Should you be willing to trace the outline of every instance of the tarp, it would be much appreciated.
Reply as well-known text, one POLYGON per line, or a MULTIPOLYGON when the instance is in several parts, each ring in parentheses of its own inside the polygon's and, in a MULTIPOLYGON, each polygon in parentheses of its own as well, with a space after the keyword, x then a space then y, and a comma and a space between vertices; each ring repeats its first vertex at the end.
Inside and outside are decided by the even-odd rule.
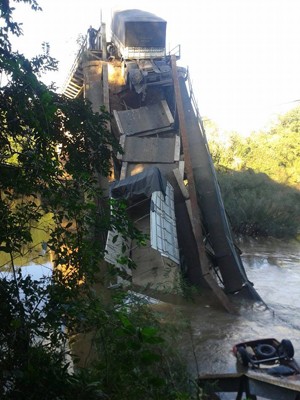
POLYGON ((152 167, 146 169, 140 173, 112 183, 110 187, 110 195, 112 198, 116 198, 133 199, 142 195, 150 197, 153 192, 157 191, 161 191, 165 197, 167 181, 163 175, 162 177, 160 170, 156 167, 152 167))
POLYGON ((127 47, 156 47, 163 48, 165 47, 166 27, 167 22, 163 19, 151 13, 136 9, 128 9, 130 10, 116 11, 113 16, 111 28, 114 35, 116 35, 123 45, 127 47))

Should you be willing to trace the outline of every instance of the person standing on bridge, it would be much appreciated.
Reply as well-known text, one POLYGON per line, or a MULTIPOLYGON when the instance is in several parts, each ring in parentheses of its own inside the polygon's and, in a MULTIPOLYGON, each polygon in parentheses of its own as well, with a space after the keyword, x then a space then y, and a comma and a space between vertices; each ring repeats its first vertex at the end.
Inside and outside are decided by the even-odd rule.
POLYGON ((91 50, 95 50, 96 48, 96 44, 97 30, 90 26, 87 32, 88 32, 88 39, 89 45, 88 49, 91 50))

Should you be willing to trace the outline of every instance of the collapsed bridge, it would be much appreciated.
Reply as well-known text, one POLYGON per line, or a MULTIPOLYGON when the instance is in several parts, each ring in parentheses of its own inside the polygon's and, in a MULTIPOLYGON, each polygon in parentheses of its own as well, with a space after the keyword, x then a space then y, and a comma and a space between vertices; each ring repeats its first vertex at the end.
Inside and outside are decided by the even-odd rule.
MULTIPOLYGON (((118 155, 118 162, 114 164, 114 182, 109 183, 111 197, 126 198, 129 204, 129 213, 137 228, 149 235, 149 243, 142 249, 132 243, 127 243, 131 258, 137 265, 137 271, 127 271, 133 284, 163 288, 173 286, 179 273, 184 273, 190 284, 211 289, 226 309, 232 312, 231 297, 261 300, 247 276, 238 250, 235 245, 221 195, 202 122, 193 94, 189 72, 176 65, 180 55, 180 46, 167 55, 165 46, 166 32, 166 21, 150 13, 139 10, 126 10, 114 13, 111 26, 112 30, 110 43, 106 38, 106 27, 103 23, 91 40, 86 41, 78 53, 63 90, 66 97, 73 98, 83 96, 91 102, 94 111, 98 112, 103 105, 113 116, 109 129, 123 147, 123 154, 118 155)), ((122 247, 122 238, 114 240, 115 232, 108 232, 106 261, 124 269, 118 262, 122 247)))

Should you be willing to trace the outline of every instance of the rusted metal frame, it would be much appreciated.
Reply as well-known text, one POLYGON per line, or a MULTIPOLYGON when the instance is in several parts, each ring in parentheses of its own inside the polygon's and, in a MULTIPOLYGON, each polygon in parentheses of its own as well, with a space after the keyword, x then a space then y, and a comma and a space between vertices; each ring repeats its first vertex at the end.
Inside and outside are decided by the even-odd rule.
POLYGON ((181 45, 179 44, 177 45, 173 48, 170 50, 169 51, 168 55, 170 56, 174 56, 175 54, 176 59, 180 59, 181 55, 181 45))
POLYGON ((177 109, 179 125, 179 129, 181 137, 185 163, 185 170, 189 184, 189 190, 192 214, 192 218, 191 220, 193 231, 197 245, 198 253, 203 276, 205 280, 216 296, 227 311, 234 313, 235 310, 229 299, 223 291, 218 285, 213 276, 206 253, 203 234, 202 235, 200 212, 197 199, 193 170, 189 150, 189 146, 182 99, 180 89, 179 81, 177 73, 176 57, 172 54, 171 59, 171 63, 175 98, 177 109))

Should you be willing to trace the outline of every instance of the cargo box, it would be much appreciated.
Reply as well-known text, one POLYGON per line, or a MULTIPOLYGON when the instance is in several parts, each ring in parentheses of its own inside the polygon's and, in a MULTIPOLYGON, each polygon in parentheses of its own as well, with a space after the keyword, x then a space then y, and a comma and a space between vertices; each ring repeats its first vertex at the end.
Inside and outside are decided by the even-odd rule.
POLYGON ((112 21, 111 30, 112 28, 112 40, 117 48, 118 55, 124 59, 134 59, 161 58, 165 56, 166 30, 166 26, 167 22, 161 18, 151 13, 140 10, 134 9, 132 10, 128 10, 115 12, 112 21))

